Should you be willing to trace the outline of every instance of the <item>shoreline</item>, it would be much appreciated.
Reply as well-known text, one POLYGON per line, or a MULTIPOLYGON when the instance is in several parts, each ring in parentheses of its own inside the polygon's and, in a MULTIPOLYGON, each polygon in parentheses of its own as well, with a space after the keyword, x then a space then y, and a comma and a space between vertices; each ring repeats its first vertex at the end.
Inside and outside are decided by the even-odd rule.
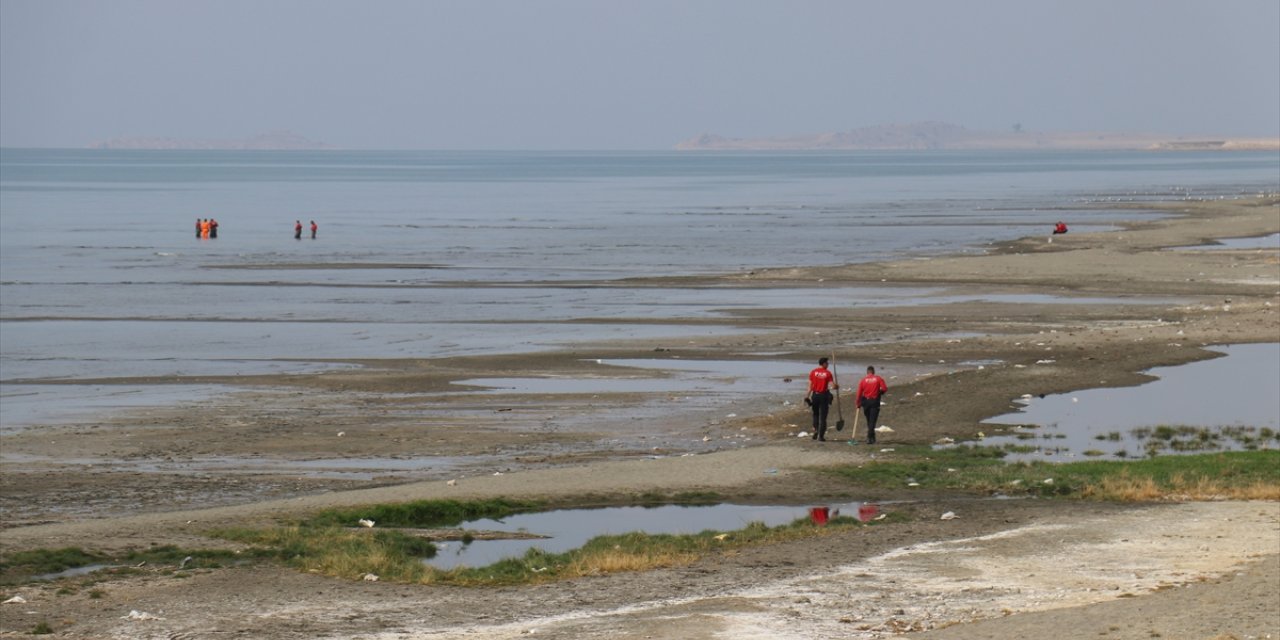
MULTIPOLYGON (((892 383, 886 415, 896 432, 880 444, 973 439, 985 418, 1008 411, 1013 397, 1140 384, 1147 369, 1213 357, 1203 346, 1280 340, 1280 250, 1165 251, 1165 247, 1200 245, 1211 239, 1280 233, 1280 197, 1252 201, 1146 204, 1183 214, 1130 224, 1122 231, 1026 238, 996 247, 987 254, 803 269, 763 269, 741 274, 627 280, 636 287, 657 282, 749 287, 931 284, 945 291, 1057 293, 1115 298, 1108 303, 1056 304, 975 301, 878 307, 746 310, 715 323, 745 330, 715 337, 578 344, 549 352, 420 360, 335 360, 365 367, 312 374, 184 379, 186 383, 232 382, 249 388, 207 413, 151 408, 118 418, 3 436, 5 454, 37 460, 5 464, 0 498, 6 514, 0 551, 76 545, 115 549, 162 544, 210 546, 203 529, 268 522, 325 506, 444 497, 494 496, 567 499, 588 494, 618 500, 647 491, 715 490, 727 499, 809 502, 857 490, 816 484, 811 468, 864 461, 868 451, 833 441, 824 445, 793 437, 808 415, 798 403, 803 383, 779 383, 779 391, 731 408, 645 394, 443 394, 479 371, 495 377, 546 376, 573 379, 602 374, 594 359, 661 358, 743 360, 761 357, 805 363, 834 347, 845 375, 866 363, 887 367, 998 358, 1002 366, 962 368, 892 383), (389 472, 366 481, 335 481, 261 472, 252 461, 394 458, 425 451, 484 462, 423 478, 389 472), (128 466, 213 458, 246 461, 207 475, 128 471, 128 466), (665 410, 640 433, 620 410, 655 402, 665 410), (58 464, 58 458, 116 459, 124 465, 112 471, 58 464), (1177 298, 1177 303, 1141 304, 1149 296, 1177 298), (1033 366, 1049 356, 1053 367, 1033 366)), ((185 583, 205 604, 160 595, 167 581, 157 577, 112 586, 114 615, 84 614, 121 630, 119 603, 171 602, 171 628, 214 628, 263 605, 244 602, 245 611, 225 610, 219 600, 238 587, 257 592, 277 583, 318 591, 301 606, 276 601, 266 637, 351 637, 353 623, 335 618, 311 629, 299 621, 350 595, 368 611, 389 611, 376 603, 391 589, 398 593, 448 592, 429 587, 361 585, 354 595, 340 582, 263 567, 210 573, 185 583)), ((516 637, 520 630, 490 624, 565 614, 559 637, 604 637, 610 623, 624 621, 629 634, 662 628, 652 616, 601 616, 582 611, 610 611, 676 580, 695 593, 725 593, 716 566, 587 580, 608 588, 591 606, 552 598, 547 613, 525 601, 556 592, 551 587, 468 595, 492 607, 515 607, 487 622, 458 609, 437 612, 492 637, 516 637), (575 627, 578 614, 605 627, 575 627)), ((908 525, 887 531, 878 552, 929 542, 1095 518, 1118 522, 1134 511, 1172 508, 1022 501, 1019 505, 972 501, 958 525, 938 522, 932 497, 902 507, 919 515, 908 525)), ((810 550, 796 545, 745 554, 762 562, 787 564, 810 550)), ((812 557, 791 570, 769 572, 784 580, 824 572, 825 560, 812 557)), ((1279 530, 1269 504, 1243 534, 1264 536, 1279 530)), ((746 581, 759 568, 744 559, 719 559, 746 581)), ((1245 559, 1231 554, 1201 576, 1220 576, 1245 559)), ((836 552, 828 562, 862 562, 873 550, 836 552)), ((393 616, 404 629, 422 628, 411 608, 393 616)), ((653 610, 697 619, 698 611, 663 605, 653 610)), ((1254 507, 1244 504, 1211 517, 1242 518, 1254 507)), ((1138 534, 1116 523, 1115 538, 1138 534)), ((717 619, 742 621, 733 615, 717 609, 717 619)), ((0 632, 20 630, 15 616, 0 632)), ((561 584, 568 593, 594 587, 561 584)))
MULTIPOLYGON (((1010 401, 1024 393, 1043 394, 1138 384, 1148 369, 1215 357, 1200 347, 1280 338, 1280 252, 1268 250, 1167 251, 1167 247, 1205 244, 1213 239, 1280 232, 1280 199, 1149 205, 1178 215, 1130 223, 1121 231, 1022 239, 994 246, 987 254, 891 262, 657 279, 664 284, 754 287, 901 285, 938 287, 937 299, 953 291, 1031 293, 1109 298, 1109 303, 952 301, 918 300, 909 305, 740 310, 705 322, 734 330, 712 338, 586 342, 538 352, 422 359, 317 359, 346 367, 312 373, 73 380, 67 384, 128 385, 213 385, 239 389, 223 397, 214 412, 192 412, 181 406, 128 410, 94 422, 51 425, 4 435, 6 526, 49 519, 37 512, 12 522, 16 498, 29 507, 44 501, 38 486, 68 472, 96 481, 104 475, 56 464, 59 459, 119 460, 118 471, 127 474, 131 460, 188 463, 212 457, 231 461, 224 474, 242 466, 241 483, 278 485, 297 465, 249 479, 272 462, 434 456, 447 464, 438 472, 406 476, 371 464, 368 480, 299 482, 282 490, 249 491, 240 501, 382 485, 631 458, 699 453, 786 441, 808 417, 796 407, 804 382, 779 382, 777 393, 729 396, 730 405, 659 392, 574 392, 570 383, 562 393, 469 393, 455 383, 477 377, 624 380, 640 375, 635 368, 599 366, 598 361, 639 359, 752 360, 794 361, 802 374, 814 354, 835 351, 846 373, 868 362, 890 372, 934 370, 889 381, 911 393, 892 394, 885 421, 901 427, 894 440, 910 443, 971 439, 982 420, 1010 411, 1010 401), (629 413, 659 416, 666 426, 635 435, 629 413), (974 359, 1004 362, 982 370, 955 364, 974 359), (1047 351, 1055 354, 1053 370, 1036 372, 1047 351), (1178 304, 1145 302, 1150 296, 1178 299, 1178 304), (928 398, 959 396, 942 408, 928 398), (41 480, 17 481, 34 471, 41 480)), ((195 497, 213 487, 192 486, 195 497)), ((653 284, 651 279, 631 279, 628 284, 653 284)))

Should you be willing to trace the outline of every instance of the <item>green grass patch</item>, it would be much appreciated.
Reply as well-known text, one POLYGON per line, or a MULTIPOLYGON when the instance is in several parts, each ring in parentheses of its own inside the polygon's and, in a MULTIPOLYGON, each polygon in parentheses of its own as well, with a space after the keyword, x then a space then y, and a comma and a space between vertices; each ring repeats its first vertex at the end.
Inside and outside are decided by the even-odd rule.
POLYGON ((348 527, 358 526, 361 519, 371 520, 379 527, 432 528, 453 527, 465 521, 484 518, 499 519, 513 514, 536 511, 544 507, 541 502, 495 499, 479 501, 429 500, 400 503, 371 505, 362 507, 331 509, 320 512, 301 522, 299 526, 323 527, 327 526, 348 527))
POLYGON ((897 457, 832 469, 828 472, 861 488, 902 488, 914 482, 924 489, 1050 496, 1068 496, 1120 500, 1140 500, 1172 498, 1280 499, 1280 450, 1245 451, 1157 457, 1137 460, 1092 460, 1067 463, 1029 462, 1007 464, 1001 460, 1002 452, 978 447, 957 447, 936 450, 926 446, 897 447, 897 457))
POLYGON ((428 570, 421 559, 433 557, 438 549, 430 541, 396 530, 356 529, 344 527, 290 526, 264 529, 235 529, 216 531, 212 535, 256 546, 259 555, 273 558, 298 569, 358 580, 369 572, 383 579, 404 582, 420 582, 428 570))

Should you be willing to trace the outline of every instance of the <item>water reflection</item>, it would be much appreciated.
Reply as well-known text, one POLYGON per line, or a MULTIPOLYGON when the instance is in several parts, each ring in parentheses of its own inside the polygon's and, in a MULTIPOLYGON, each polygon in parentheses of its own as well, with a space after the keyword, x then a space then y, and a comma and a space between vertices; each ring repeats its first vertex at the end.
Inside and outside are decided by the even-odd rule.
POLYGON ((1280 384, 1280 344, 1245 344, 1213 348, 1226 356, 1174 367, 1159 367, 1146 372, 1160 379, 1135 387, 1089 390, 1040 398, 1022 398, 1025 409, 985 421, 994 425, 1013 425, 1003 433, 987 439, 986 444, 1010 448, 1010 460, 1063 460, 1097 456, 1124 457, 1219 450, 1236 450, 1277 447, 1276 431, 1280 429, 1280 409, 1275 396, 1280 384))
MULTIPOLYGON (((460 528, 468 530, 514 532, 544 536, 537 539, 484 540, 438 543, 441 551, 426 563, 444 570, 462 566, 473 567, 485 566, 506 558, 519 557, 533 547, 549 553, 561 553, 580 547, 596 536, 642 532, 649 534, 694 534, 708 530, 728 531, 740 529, 756 521, 772 527, 811 517, 810 506, 784 506, 717 504, 702 506, 667 505, 655 507, 630 506, 593 509, 573 509, 515 515, 502 520, 482 519, 461 523, 460 528)), ((821 506, 832 519, 841 513, 872 520, 879 511, 874 505, 854 502, 821 506)))

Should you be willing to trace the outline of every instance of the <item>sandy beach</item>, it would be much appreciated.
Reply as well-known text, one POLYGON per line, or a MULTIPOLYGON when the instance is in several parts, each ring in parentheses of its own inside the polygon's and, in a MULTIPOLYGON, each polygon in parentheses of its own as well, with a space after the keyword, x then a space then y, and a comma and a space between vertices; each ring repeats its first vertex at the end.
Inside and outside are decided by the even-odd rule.
POLYGON ((1168 249, 1280 232, 1280 197, 1140 205, 1172 214, 1109 232, 1027 237, 975 255, 802 269, 765 269, 728 275, 625 280, 616 287, 698 286, 752 289, 928 286, 941 293, 1079 296, 1081 303, 918 300, 898 307, 756 309, 734 312, 731 335, 681 341, 641 339, 514 355, 334 362, 358 366, 305 374, 76 381, 103 385, 224 384, 239 388, 208 411, 153 406, 95 421, 19 431, 0 440, 8 459, 0 476, 0 552, 71 546, 114 550, 168 544, 194 547, 226 545, 201 534, 218 526, 265 524, 325 507, 434 498, 531 497, 571 503, 585 495, 620 502, 643 492, 709 490, 736 501, 814 503, 841 497, 896 501, 908 521, 705 559, 692 566, 519 588, 479 589, 348 582, 259 564, 174 576, 171 567, 97 585, 101 598, 42 584, 0 589, 27 602, 0 605, 0 637, 20 637, 45 619, 65 638, 831 638, 882 638, 909 631, 922 638, 1034 638, 1046 629, 1063 638, 1280 638, 1280 504, 1217 502, 1126 505, 1040 500, 984 500, 910 491, 871 495, 821 479, 814 469, 868 460, 870 449, 795 437, 807 422, 802 382, 779 380, 778 391, 725 411, 681 398, 639 393, 443 394, 479 371, 490 377, 580 379, 603 375, 595 360, 670 357, 726 361, 768 358, 808 363, 831 351, 850 369, 875 363, 920 372, 894 381, 883 420, 894 428, 881 445, 974 439, 985 419, 1010 411, 1019 396, 1138 384, 1145 370, 1215 357, 1205 346, 1280 341, 1280 252, 1274 249, 1168 249), (428 454, 447 462, 429 470, 388 467, 365 476, 323 474, 308 464, 318 460, 394 459, 428 454), (640 435, 610 409, 666 401, 669 409, 640 435), (127 620, 134 609, 163 619, 127 620), (967 361, 999 362, 982 368, 955 364, 967 361))

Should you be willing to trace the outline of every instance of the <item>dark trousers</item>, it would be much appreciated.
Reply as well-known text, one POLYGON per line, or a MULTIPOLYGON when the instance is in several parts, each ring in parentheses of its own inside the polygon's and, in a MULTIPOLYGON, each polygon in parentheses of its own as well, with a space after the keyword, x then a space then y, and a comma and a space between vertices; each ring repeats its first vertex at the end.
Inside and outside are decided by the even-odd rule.
POLYGON ((874 443, 876 438, 876 429, 880 408, 880 401, 877 399, 871 399, 863 398, 861 402, 861 407, 867 422, 868 434, 867 439, 869 443, 874 443))
POLYGON ((825 437, 825 433, 827 429, 828 415, 833 395, 829 392, 815 393, 811 395, 814 437, 820 439, 825 437))

